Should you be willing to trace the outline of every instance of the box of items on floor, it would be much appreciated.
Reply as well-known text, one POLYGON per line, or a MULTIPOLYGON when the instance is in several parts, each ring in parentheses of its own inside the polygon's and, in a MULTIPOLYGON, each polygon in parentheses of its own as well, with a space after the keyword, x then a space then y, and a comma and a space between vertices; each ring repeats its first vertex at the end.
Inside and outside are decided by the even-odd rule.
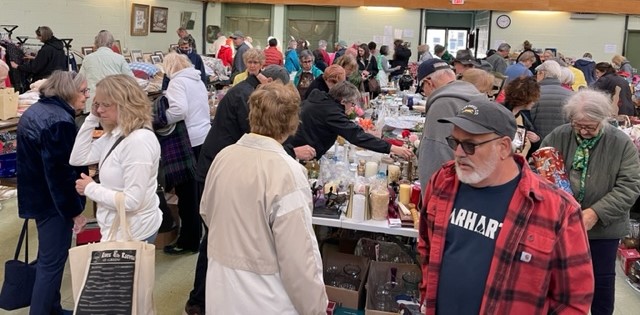
POLYGON ((355 314, 363 314, 361 310, 366 308, 365 314, 388 314, 387 312, 397 312, 402 307, 418 306, 418 285, 421 278, 420 269, 405 245, 387 241, 361 238, 358 242, 354 251, 355 255, 339 253, 334 250, 324 250, 323 257, 324 277, 328 298, 339 306, 338 310, 348 315, 351 310, 355 314), (371 268, 376 268, 377 275, 370 274, 371 268), (400 305, 398 301, 405 305, 400 305))
POLYGON ((618 257, 621 269, 627 276, 631 285, 638 289, 640 292, 640 252, 639 254, 640 246, 640 222, 634 220, 630 220, 630 233, 622 239, 618 251, 618 257))

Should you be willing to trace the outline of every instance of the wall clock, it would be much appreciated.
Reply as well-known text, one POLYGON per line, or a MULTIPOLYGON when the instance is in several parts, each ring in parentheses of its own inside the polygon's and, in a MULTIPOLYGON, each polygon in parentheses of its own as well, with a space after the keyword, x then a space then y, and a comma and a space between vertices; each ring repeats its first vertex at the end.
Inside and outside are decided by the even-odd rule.
POLYGON ((504 29, 510 26, 511 22, 511 18, 507 15, 504 15, 504 14, 497 17, 496 22, 497 26, 504 29))

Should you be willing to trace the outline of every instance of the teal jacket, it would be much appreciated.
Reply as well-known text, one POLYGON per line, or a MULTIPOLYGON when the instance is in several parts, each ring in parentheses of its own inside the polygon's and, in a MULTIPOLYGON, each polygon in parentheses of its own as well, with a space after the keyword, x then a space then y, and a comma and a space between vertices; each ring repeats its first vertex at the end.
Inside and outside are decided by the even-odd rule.
MULTIPOLYGON (((608 124, 604 126, 604 134, 590 153, 590 157, 585 186, 585 196, 581 204, 582 209, 592 208, 598 216, 599 220, 592 229, 588 231, 589 239, 617 239, 625 236, 629 231, 629 210, 640 194, 640 162, 636 147, 627 135, 620 130, 608 124)), ((572 169, 572 165, 575 152, 578 146, 574 129, 567 123, 554 129, 541 143, 541 147, 555 147, 563 157, 574 197, 578 195, 580 172, 572 169)))
MULTIPOLYGON (((314 65, 312 65, 311 72, 313 76, 314 80, 315 79, 324 73, 323 72, 323 71, 319 69, 314 65)), ((301 69, 299 70, 298 70, 294 78, 294 86, 296 86, 297 88, 302 72, 304 71, 301 69)))

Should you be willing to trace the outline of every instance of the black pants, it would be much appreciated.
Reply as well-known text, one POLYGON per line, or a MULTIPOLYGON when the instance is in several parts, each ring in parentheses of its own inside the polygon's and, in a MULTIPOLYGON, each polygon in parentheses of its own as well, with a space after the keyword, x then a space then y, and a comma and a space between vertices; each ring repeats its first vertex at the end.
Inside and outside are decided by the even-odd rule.
MULTIPOLYGON (((202 234, 202 221, 199 212, 199 206, 198 189, 196 181, 188 181, 175 186, 175 192, 178 197, 178 210, 181 223, 179 236, 176 245, 181 248, 194 251, 198 250, 202 234)), ((199 157, 201 146, 197 146, 192 148, 196 158, 199 157)))
MULTIPOLYGON (((203 224, 205 229, 204 235, 200 243, 198 258, 196 265, 194 283, 193 288, 189 295, 188 305, 193 306, 199 306, 204 312, 205 308, 206 278, 208 263, 207 249, 208 243, 208 228, 206 224, 203 224)), ((204 183, 197 181, 198 189, 198 205, 202 197, 204 187, 204 183)))
POLYGON ((616 259, 616 255, 619 239, 599 239, 597 240, 589 240, 595 280, 595 287, 593 300, 591 310, 591 315, 612 315, 614 310, 615 290, 615 281, 616 275, 615 271, 616 259))

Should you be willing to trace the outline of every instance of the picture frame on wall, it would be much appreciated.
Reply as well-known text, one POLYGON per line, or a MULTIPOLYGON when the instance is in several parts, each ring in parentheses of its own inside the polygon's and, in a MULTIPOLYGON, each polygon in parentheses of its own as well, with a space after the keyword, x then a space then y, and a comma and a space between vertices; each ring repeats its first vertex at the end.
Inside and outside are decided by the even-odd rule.
POLYGON ((176 44, 170 44, 169 47, 169 52, 177 52, 179 48, 180 47, 176 44))
POLYGON ((158 64, 162 63, 162 60, 160 56, 156 55, 151 55, 151 63, 154 64, 158 64))
POLYGON ((84 56, 86 56, 91 53, 94 52, 94 47, 92 46, 88 46, 86 47, 81 47, 81 51, 84 56))
POLYGON ((185 11, 181 13, 181 17, 180 26, 185 28, 188 30, 193 30, 195 25, 195 19, 194 21, 195 16, 195 12, 185 11))
POLYGON ((131 11, 131 25, 130 36, 147 36, 149 27, 149 10, 150 6, 146 5, 133 3, 131 11))
POLYGON ((112 49, 115 53, 122 54, 122 50, 120 40, 114 40, 113 44, 112 49))
POLYGON ((133 62, 132 61, 130 56, 126 56, 124 57, 126 62, 129 63, 133 62))
POLYGON ((134 62, 143 62, 143 57, 142 50, 131 50, 131 60, 134 62))
POLYGON ((161 51, 154 51, 154 53, 152 54, 159 56, 161 58, 161 62, 163 61, 164 57, 164 53, 161 51))
POLYGON ((153 6, 155 7, 151 7, 151 27, 150 32, 157 32, 166 33, 167 31, 168 12, 168 8, 164 7, 157 7, 153 6))

